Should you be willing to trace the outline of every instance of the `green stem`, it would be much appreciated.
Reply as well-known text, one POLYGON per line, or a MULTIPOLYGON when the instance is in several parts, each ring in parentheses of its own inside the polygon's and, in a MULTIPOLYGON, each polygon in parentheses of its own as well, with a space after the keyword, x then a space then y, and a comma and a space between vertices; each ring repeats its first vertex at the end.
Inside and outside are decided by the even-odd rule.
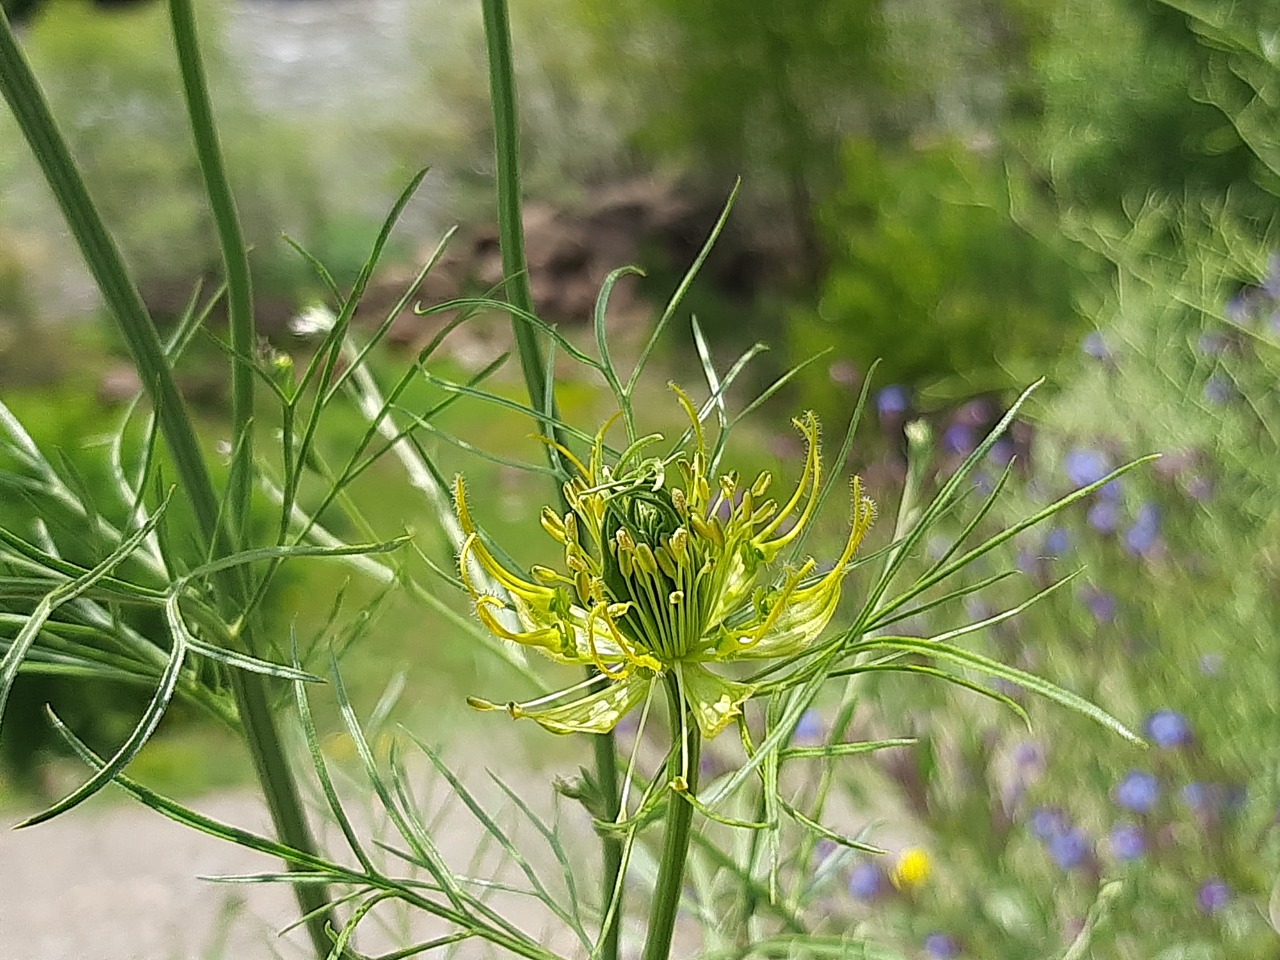
MULTIPOLYGON (((690 830, 694 808, 676 791, 671 799, 667 815, 666 831, 642 960, 668 960, 681 893, 690 839, 690 830)), ((693 716, 687 708, 675 678, 669 678, 668 687, 673 735, 686 737, 687 750, 677 751, 672 763, 673 780, 677 775, 683 776, 687 791, 694 794, 697 790, 701 747, 699 730, 693 716)))
MULTIPOLYGON (((530 314, 535 313, 524 241, 518 143, 518 115, 507 0, 482 0, 494 119, 500 239, 507 298, 513 306, 530 314)), ((552 380, 544 362, 535 331, 529 324, 513 317, 513 330, 531 406, 541 411, 540 426, 545 435, 564 445, 552 380)), ((613 733, 593 737, 596 780, 605 806, 605 819, 617 819, 619 796, 616 741, 613 733)), ((602 835, 602 902, 607 903, 617 889, 623 858, 622 838, 602 835)), ((600 960, 619 960, 621 916, 617 910, 608 926, 601 931, 600 960)), ((570 475, 560 451, 549 445, 545 448, 550 465, 565 479, 570 475)), ((562 509, 567 508, 560 490, 562 509)))
POLYGON ((248 256, 220 147, 199 46, 191 0, 170 0, 169 11, 186 103, 198 159, 218 235, 227 283, 229 338, 232 349, 231 369, 232 461, 229 481, 228 511, 232 534, 238 543, 245 540, 252 493, 254 387, 255 377, 252 360, 257 347, 248 256))
MULTIPOLYGON (((0 9, 0 89, 36 159, 133 358, 170 452, 184 493, 195 516, 198 547, 202 557, 230 555, 237 539, 220 515, 218 498, 185 403, 178 391, 159 334, 86 187, 35 78, 14 37, 8 20, 0 9)), ((293 848, 313 853, 315 848, 271 711, 266 679, 256 674, 233 673, 238 710, 251 754, 281 839, 293 848)), ((219 577, 219 593, 229 611, 238 610, 244 594, 240 576, 230 571, 219 577)), ((320 914, 308 925, 318 955, 327 956, 332 945, 324 928, 328 918, 320 914)), ((308 911, 324 905, 305 885, 296 885, 301 906, 308 911)))
MULTIPOLYGON (((620 798, 617 771, 618 756, 615 737, 611 734, 593 736, 594 757, 604 821, 614 822, 618 819, 620 798), (607 769, 611 775, 603 774, 607 769)), ((602 835, 603 887, 606 894, 603 900, 606 909, 622 868, 623 844, 622 839, 602 835)), ((618 960, 620 954, 621 902, 600 935, 601 941, 600 957, 606 960, 618 960)), ((588 676, 595 676, 595 668, 588 668, 588 676)))

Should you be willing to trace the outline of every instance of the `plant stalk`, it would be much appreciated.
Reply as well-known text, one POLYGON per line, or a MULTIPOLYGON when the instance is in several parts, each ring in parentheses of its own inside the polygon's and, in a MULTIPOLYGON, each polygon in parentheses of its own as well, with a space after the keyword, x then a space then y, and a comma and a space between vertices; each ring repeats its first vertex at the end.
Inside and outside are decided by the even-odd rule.
MULTIPOLYGON (((101 218, 4 13, 0 9, 0 89, 36 159, 131 354, 174 461, 183 491, 195 516, 199 550, 204 557, 229 556, 239 536, 220 513, 218 498, 190 416, 177 388, 156 327, 124 265, 121 254, 101 218)), ((311 853, 316 849, 271 710, 266 677, 236 671, 232 674, 238 709, 250 752, 281 840, 293 848, 311 853)), ((240 575, 228 570, 219 577, 219 593, 227 600, 227 613, 239 609, 245 591, 240 575)), ((324 928, 330 919, 321 912, 307 925, 319 956, 328 956, 332 944, 324 928)), ((301 908, 309 913, 328 902, 304 885, 296 885, 301 908)), ((247 395, 241 390, 239 427, 246 428, 252 414, 243 407, 247 395)), ((251 315, 247 332, 252 341, 251 315)), ((240 335, 247 333, 241 320, 240 335)))
MULTIPOLYGON (((694 808, 679 792, 673 792, 667 815, 665 836, 642 960, 668 960, 683 886, 683 880, 690 842, 690 830, 694 808)), ((674 678, 669 678, 667 685, 671 707, 670 711, 673 736, 686 735, 687 750, 675 752, 670 770, 673 777, 683 774, 687 791, 696 794, 698 785, 701 743, 699 728, 674 678)))
MULTIPOLYGON (((507 0, 482 0, 495 134, 500 240, 507 299, 516 308, 533 315, 534 309, 524 240, 519 160, 518 115, 507 0)), ((544 435, 564 445, 554 393, 554 384, 544 362, 534 328, 513 315, 513 330, 531 406, 541 411, 540 426, 544 435)), ((602 817, 609 822, 618 818, 619 796, 616 739, 612 733, 593 736, 595 773, 603 808, 602 817)), ((623 839, 602 834, 602 903, 607 903, 617 888, 623 859, 623 839)), ((621 911, 614 911, 610 923, 601 931, 599 960, 620 960, 621 911)), ((551 466, 565 480, 570 475, 560 451, 548 444, 545 451, 551 466)), ((563 510, 567 510, 562 489, 557 490, 563 510)))

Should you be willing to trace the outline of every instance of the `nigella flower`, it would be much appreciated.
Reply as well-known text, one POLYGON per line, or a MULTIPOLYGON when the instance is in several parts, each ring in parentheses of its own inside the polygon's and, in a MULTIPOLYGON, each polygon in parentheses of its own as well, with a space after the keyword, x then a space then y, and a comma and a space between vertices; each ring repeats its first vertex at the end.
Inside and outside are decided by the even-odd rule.
MULTIPOLYGON (((811 558, 795 565, 777 563, 780 554, 803 533, 816 510, 822 476, 818 421, 811 412, 793 422, 808 445, 801 480, 783 506, 766 497, 772 478, 765 472, 744 488, 734 472, 712 479, 701 424, 689 397, 673 386, 690 420, 690 450, 681 448, 664 458, 641 458, 658 435, 641 438, 617 455, 610 455, 604 439, 613 419, 598 432, 587 464, 559 447, 578 472, 564 487, 568 513, 543 509, 542 526, 563 549, 564 571, 534 565, 528 578, 500 562, 477 532, 461 477, 455 488, 457 514, 467 538, 460 553, 460 570, 482 624, 497 636, 535 649, 560 662, 594 666, 599 673, 585 682, 531 702, 505 704, 512 717, 529 717, 554 733, 606 733, 646 698, 659 678, 669 679, 706 738, 714 737, 731 723, 756 688, 712 670, 719 663, 793 656, 805 652, 834 616, 848 565, 874 518, 874 506, 853 480, 853 522, 844 550, 825 575, 811 558), (508 594, 497 597, 471 574, 474 563, 508 594), (719 512, 725 503, 733 504, 725 520, 719 512)), ((471 697, 474 708, 498 709, 493 703, 471 697)))

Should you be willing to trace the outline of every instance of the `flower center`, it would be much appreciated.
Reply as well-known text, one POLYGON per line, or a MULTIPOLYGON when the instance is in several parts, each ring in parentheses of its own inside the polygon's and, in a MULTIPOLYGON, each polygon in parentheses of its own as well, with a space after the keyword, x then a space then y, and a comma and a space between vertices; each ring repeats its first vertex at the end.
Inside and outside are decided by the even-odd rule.
POLYGON ((714 562, 698 538, 691 536, 675 499, 666 489, 631 490, 610 499, 603 513, 602 580, 611 601, 629 604, 626 613, 617 618, 618 629, 632 642, 665 663, 679 661, 695 651, 703 638, 710 605, 709 575, 714 562))

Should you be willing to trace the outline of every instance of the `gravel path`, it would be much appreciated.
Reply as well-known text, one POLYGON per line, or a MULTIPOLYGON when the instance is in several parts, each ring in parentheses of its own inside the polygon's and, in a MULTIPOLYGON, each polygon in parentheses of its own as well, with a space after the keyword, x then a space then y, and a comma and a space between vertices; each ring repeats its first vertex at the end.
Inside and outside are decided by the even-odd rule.
MULTIPOLYGON (((0 829, 0 960, 292 960, 309 956, 303 935, 276 933, 297 917, 291 891, 280 885, 214 884, 198 877, 277 871, 278 861, 187 829, 127 800, 94 801, 51 822, 24 830, 0 829)), ((482 840, 482 831, 454 804, 432 831, 445 857, 457 871, 484 877, 514 878, 482 840)), ((389 915, 382 924, 362 925, 361 950, 381 952, 449 932, 443 925, 418 917, 413 921, 389 915)), ((257 797, 246 791, 204 797, 190 805, 211 816, 256 832, 270 834, 269 817, 257 797)), ((545 915, 525 897, 492 901, 520 926, 566 956, 573 956, 575 940, 543 932, 549 927, 545 915)), ((565 809, 563 833, 573 842, 591 838, 584 813, 565 809)), ((536 862, 544 851, 527 823, 514 833, 536 862)), ((549 807, 545 780, 529 797, 538 807, 549 807)), ((458 951, 459 958, 493 955, 478 945, 458 951)), ((422 806, 428 817, 438 808, 439 796, 428 794, 422 806)), ((20 818, 11 811, 4 819, 10 824, 20 818)))

